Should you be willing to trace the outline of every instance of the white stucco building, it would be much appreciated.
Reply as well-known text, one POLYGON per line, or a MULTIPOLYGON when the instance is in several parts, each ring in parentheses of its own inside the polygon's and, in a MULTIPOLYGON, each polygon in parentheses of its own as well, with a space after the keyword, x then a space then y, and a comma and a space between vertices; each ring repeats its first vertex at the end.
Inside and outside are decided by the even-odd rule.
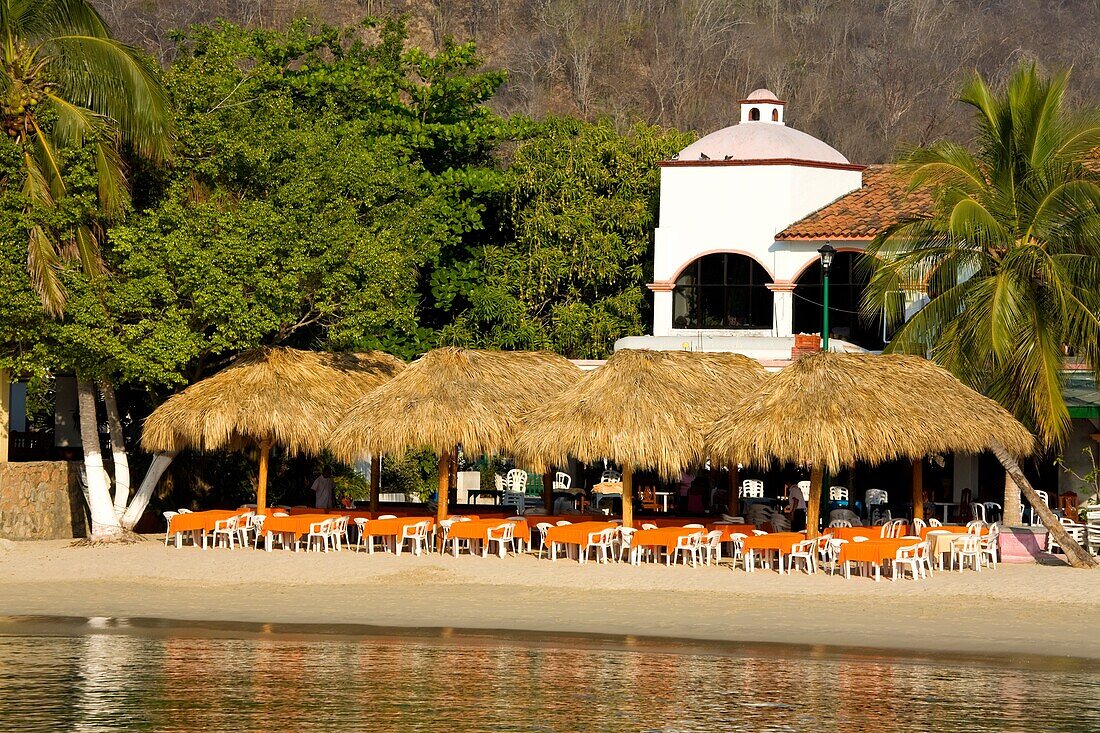
POLYGON ((831 276, 831 329, 837 348, 882 348, 884 333, 854 316, 865 280, 854 267, 855 256, 908 202, 901 184, 883 167, 854 164, 828 144, 785 124, 786 104, 767 89, 758 89, 739 102, 740 121, 697 140, 661 166, 660 203, 653 267, 654 314, 652 336, 621 339, 616 348, 685 348, 741 352, 763 360, 789 360, 795 332, 819 333, 821 324, 821 272, 817 250, 827 240, 839 251, 831 276))

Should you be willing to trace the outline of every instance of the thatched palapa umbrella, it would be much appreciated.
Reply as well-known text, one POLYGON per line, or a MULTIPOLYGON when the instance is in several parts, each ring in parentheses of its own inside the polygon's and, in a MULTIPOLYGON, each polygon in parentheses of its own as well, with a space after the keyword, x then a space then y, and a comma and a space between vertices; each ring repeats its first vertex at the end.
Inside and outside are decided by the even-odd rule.
POLYGON ((205 450, 239 447, 254 442, 260 451, 257 491, 257 510, 265 508, 269 452, 276 442, 291 452, 317 454, 326 448, 325 438, 351 404, 404 370, 404 362, 382 351, 355 354, 305 351, 287 348, 264 348, 243 354, 225 369, 171 397, 145 420, 141 445, 148 451, 177 451, 187 447, 205 450))
POLYGON ((515 429, 520 419, 538 405, 556 395, 580 378, 580 369, 563 357, 547 352, 515 352, 443 348, 428 352, 387 384, 355 403, 331 435, 330 445, 337 457, 353 461, 368 453, 402 453, 410 448, 428 447, 440 455, 438 513, 440 519, 447 517, 450 467, 456 444, 472 454, 508 451, 512 445, 515 429))
POLYGON ((704 432, 728 400, 755 388, 764 378, 764 369, 758 362, 743 355, 639 350, 619 350, 604 365, 586 375, 575 385, 533 411, 524 421, 514 449, 517 456, 537 466, 565 463, 571 456, 588 463, 607 458, 623 469, 623 523, 629 527, 632 522, 632 471, 649 468, 670 479, 678 477, 683 469, 700 463, 704 457, 704 432))
POLYGON ((834 472, 862 461, 874 464, 901 458, 915 461, 914 500, 918 513, 924 502, 919 490, 919 461, 932 454, 1002 451, 1007 456, 1027 456, 1035 449, 1034 437, 999 404, 967 387, 945 369, 917 356, 827 353, 806 356, 770 377, 715 422, 706 435, 710 456, 765 468, 774 460, 811 468, 811 487, 806 521, 812 536, 816 534, 823 470, 834 472))

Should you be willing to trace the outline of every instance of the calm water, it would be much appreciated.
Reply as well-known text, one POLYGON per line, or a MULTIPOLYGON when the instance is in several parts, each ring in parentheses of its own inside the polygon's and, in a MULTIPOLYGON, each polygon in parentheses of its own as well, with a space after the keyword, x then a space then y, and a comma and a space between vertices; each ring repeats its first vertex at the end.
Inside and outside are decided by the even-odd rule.
POLYGON ((439 631, 409 632, 318 633, 299 627, 218 626, 213 628, 154 621, 0 619, 0 730, 39 731, 427 731, 453 733, 472 731, 816 731, 1100 731, 1099 676, 1087 662, 1032 659, 935 659, 776 646, 715 645, 597 637, 536 637, 439 631))

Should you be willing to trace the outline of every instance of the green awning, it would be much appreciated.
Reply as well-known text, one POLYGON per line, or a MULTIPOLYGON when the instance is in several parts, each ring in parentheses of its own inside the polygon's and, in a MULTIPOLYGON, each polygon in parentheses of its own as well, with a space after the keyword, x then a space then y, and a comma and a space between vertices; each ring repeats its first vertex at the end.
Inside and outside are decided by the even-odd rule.
POLYGON ((1100 419, 1100 396, 1095 377, 1090 371, 1075 371, 1067 371, 1063 393, 1071 418, 1100 419))

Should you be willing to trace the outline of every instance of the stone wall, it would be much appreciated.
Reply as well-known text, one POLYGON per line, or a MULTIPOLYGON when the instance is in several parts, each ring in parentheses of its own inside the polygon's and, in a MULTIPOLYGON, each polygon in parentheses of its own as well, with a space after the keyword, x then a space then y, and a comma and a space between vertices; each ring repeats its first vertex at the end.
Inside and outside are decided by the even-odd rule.
POLYGON ((84 500, 76 480, 79 469, 79 463, 60 461, 41 461, 36 462, 0 463, 0 537, 17 540, 44 539, 62 539, 85 536, 87 530, 84 500))

